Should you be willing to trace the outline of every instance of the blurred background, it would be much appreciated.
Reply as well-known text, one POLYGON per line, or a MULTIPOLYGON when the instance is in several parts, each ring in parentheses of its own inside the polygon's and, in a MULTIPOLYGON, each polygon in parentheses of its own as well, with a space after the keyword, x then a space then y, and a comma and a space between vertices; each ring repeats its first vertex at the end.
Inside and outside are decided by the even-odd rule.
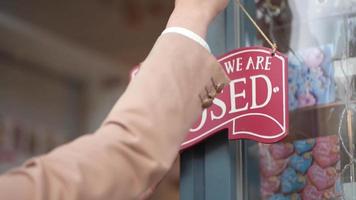
MULTIPOLYGON (((162 30, 173 8, 174 1, 160 0, 63 0, 59 1, 49 0, 0 0, 0 173, 20 164, 28 158, 45 153, 59 145, 69 141, 85 133, 91 133, 96 130, 111 108, 128 84, 130 70, 144 59, 162 30)), ((179 172, 177 163, 173 169, 151 199, 178 199, 179 172)))

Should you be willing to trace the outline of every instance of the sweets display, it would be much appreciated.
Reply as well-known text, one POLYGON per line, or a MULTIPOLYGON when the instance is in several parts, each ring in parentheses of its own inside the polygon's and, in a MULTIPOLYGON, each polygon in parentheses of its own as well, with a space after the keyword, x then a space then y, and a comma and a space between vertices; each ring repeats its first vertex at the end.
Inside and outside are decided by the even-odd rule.
MULTIPOLYGON (((249 166, 255 164, 258 157, 260 176, 254 175, 255 169, 248 169, 249 188, 260 181, 260 196, 253 194, 254 190, 248 190, 249 199, 289 200, 293 199, 310 200, 338 199, 341 195, 341 183, 340 176, 341 164, 340 143, 337 135, 300 140, 294 140, 295 138, 335 134, 340 122, 341 108, 333 103, 343 104, 347 98, 354 100, 354 87, 355 73, 353 69, 356 52, 356 30, 355 3, 349 1, 333 0, 335 1, 315 0, 294 1, 278 0, 257 0, 252 3, 245 2, 250 10, 254 10, 257 22, 267 37, 277 43, 278 50, 288 55, 288 84, 289 88, 288 99, 290 114, 290 129, 293 133, 288 139, 289 143, 263 144, 258 144, 259 152, 257 156, 254 150, 256 144, 249 144, 247 158, 249 166)), ((251 40, 253 45, 257 43, 269 47, 268 42, 257 33, 257 41, 251 40)), ((245 41, 252 36, 244 36, 245 41)), ((251 35, 256 34, 251 31, 251 35)))
POLYGON ((289 68, 288 66, 289 73, 288 77, 289 87, 289 109, 292 110, 302 107, 329 103, 335 101, 335 91, 334 70, 332 62, 332 45, 327 45, 322 47, 310 47, 294 54, 289 55, 289 68))
POLYGON ((259 144, 259 154, 261 181, 261 188, 260 188, 262 199, 271 200, 301 200, 332 199, 340 196, 341 192, 339 188, 340 180, 339 171, 340 173, 340 155, 339 140, 337 135, 322 137, 313 139, 299 140, 292 143, 259 144))

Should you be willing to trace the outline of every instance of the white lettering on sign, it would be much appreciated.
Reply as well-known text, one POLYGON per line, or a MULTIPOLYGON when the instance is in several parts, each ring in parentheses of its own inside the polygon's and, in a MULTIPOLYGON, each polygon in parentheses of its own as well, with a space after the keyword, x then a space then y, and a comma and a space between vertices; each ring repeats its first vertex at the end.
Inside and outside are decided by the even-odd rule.
MULTIPOLYGON (((248 109, 248 103, 247 103, 243 106, 239 108, 237 107, 236 100, 234 99, 241 98, 246 99, 246 95, 245 90, 242 90, 242 92, 236 94, 235 84, 242 82, 242 83, 246 84, 246 78, 239 78, 241 79, 237 79, 230 82, 230 93, 231 111, 230 109, 229 113, 234 113, 244 111, 248 109)), ((238 88, 244 88, 243 85, 238 88)))
POLYGON ((272 87, 270 79, 267 76, 263 75, 259 75, 255 76, 251 76, 250 78, 252 82, 252 93, 251 91, 252 97, 252 104, 250 109, 256 109, 265 107, 270 101, 271 100, 272 92, 272 87), (265 99, 264 103, 263 103, 259 105, 257 103, 257 89, 256 91, 257 85, 256 81, 258 78, 264 80, 267 86, 266 88, 267 94, 266 98, 265 99))
POLYGON ((256 58, 252 57, 248 57, 248 60, 246 65, 244 69, 242 66, 243 65, 242 61, 242 58, 240 57, 230 60, 224 63, 224 66, 228 75, 229 74, 236 72, 239 72, 245 70, 268 70, 269 72, 271 65, 271 58, 269 55, 268 57, 262 56, 256 56, 256 58))
MULTIPOLYGON (((272 86, 271 82, 267 76, 263 75, 257 75, 249 77, 252 85, 250 94, 252 95, 251 100, 251 105, 247 102, 243 105, 239 105, 238 100, 245 100, 246 96, 246 90, 244 89, 240 92, 236 93, 236 88, 245 88, 244 86, 246 83, 246 78, 235 79, 230 82, 230 102, 231 108, 230 106, 229 114, 231 114, 265 107, 270 102, 272 95, 272 86), (263 88, 257 86, 257 80, 259 79, 265 82, 267 94, 263 103, 258 104, 257 99, 257 88, 263 88)), ((214 98, 213 104, 220 108, 221 112, 218 114, 213 112, 213 109, 209 113, 205 109, 202 114, 201 120, 199 124, 196 128, 191 129, 190 131, 193 132, 200 130, 204 125, 209 116, 211 121, 222 119, 226 115, 227 107, 226 103, 218 98, 214 98)))
POLYGON ((240 57, 241 58, 237 58, 230 61, 225 62, 224 65, 226 69, 226 72, 229 74, 234 72, 235 71, 242 71, 241 65, 242 67, 242 61, 241 63, 242 58, 240 57))
POLYGON ((221 110, 220 116, 219 114, 218 116, 213 113, 213 111, 210 111, 212 121, 213 120, 218 120, 223 118, 226 112, 227 108, 226 109, 226 104, 221 100, 217 98, 215 98, 213 102, 216 106, 217 105, 221 110))

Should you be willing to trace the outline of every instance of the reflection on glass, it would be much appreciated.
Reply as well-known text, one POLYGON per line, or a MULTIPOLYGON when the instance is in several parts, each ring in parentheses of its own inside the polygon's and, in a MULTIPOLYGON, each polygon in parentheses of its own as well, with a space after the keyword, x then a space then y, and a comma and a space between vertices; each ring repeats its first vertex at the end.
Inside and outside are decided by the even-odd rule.
MULTIPOLYGON (((259 25, 265 33, 277 43, 279 51, 288 55, 289 63, 289 95, 290 123, 290 135, 284 140, 275 144, 260 144, 250 141, 244 142, 245 199, 289 200, 294 199, 312 200, 323 199, 351 199, 355 197, 356 187, 353 183, 355 179, 355 133, 355 113, 356 35, 356 1, 345 0, 257 0, 253 2, 245 1, 245 5, 250 8, 249 12, 254 13, 259 25)), ((253 28, 245 18, 242 19, 244 26, 241 39, 244 44, 269 46, 253 28), (252 39, 251 34, 257 36, 252 39)))

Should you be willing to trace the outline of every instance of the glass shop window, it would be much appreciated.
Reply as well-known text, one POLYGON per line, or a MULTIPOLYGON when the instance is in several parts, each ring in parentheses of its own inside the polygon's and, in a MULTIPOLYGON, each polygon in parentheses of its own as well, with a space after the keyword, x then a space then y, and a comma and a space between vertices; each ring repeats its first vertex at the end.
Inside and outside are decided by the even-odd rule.
MULTIPOLYGON (((307 200, 330 199, 349 199, 356 198, 356 185, 350 184, 355 181, 355 121, 355 114, 356 90, 355 86, 356 62, 356 1, 348 0, 256 0, 244 2, 255 16, 259 25, 278 45, 278 50, 288 55, 290 127, 290 135, 284 140, 275 144, 261 144, 250 141, 243 142, 244 154, 244 199, 285 200, 300 199, 307 200)), ((243 18, 244 28, 241 34, 241 42, 246 45, 260 45, 270 47, 249 23, 248 19, 243 18)))

